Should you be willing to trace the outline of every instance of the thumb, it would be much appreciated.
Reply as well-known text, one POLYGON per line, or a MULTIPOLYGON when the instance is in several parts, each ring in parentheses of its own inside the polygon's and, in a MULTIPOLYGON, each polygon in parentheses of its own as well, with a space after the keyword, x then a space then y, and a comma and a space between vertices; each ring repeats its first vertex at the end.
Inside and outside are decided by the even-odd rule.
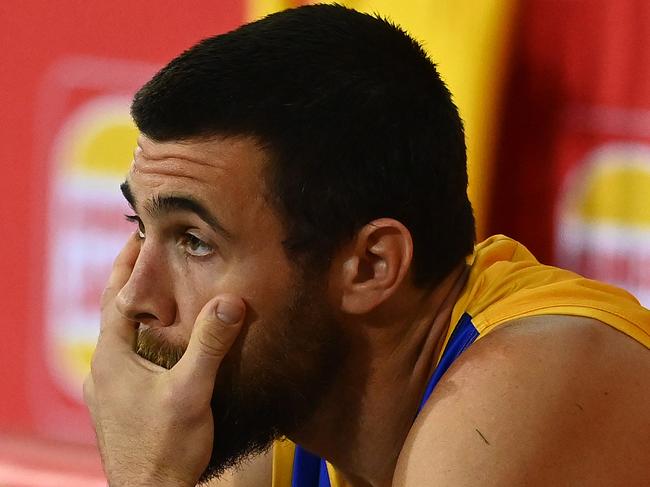
POLYGON ((172 370, 174 374, 181 379, 185 378, 191 380, 194 386, 200 387, 204 385, 212 390, 220 363, 229 350, 241 330, 245 312, 245 304, 241 298, 234 295, 220 295, 209 301, 200 312, 195 322, 186 352, 172 370))

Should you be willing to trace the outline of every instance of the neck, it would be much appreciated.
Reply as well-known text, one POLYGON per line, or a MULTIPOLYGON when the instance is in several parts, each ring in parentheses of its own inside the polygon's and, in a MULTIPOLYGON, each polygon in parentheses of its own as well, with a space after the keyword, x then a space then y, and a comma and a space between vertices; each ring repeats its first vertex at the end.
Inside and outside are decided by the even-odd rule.
POLYGON ((378 326, 378 319, 355 328, 362 330, 350 339, 350 352, 337 380, 317 412, 299 434, 290 435, 295 442, 332 463, 352 485, 359 487, 385 487, 391 485, 394 470, 404 442, 414 420, 427 383, 434 369, 449 327, 452 311, 467 278, 466 265, 457 267, 434 291, 420 292, 407 291, 404 296, 396 296, 396 301, 402 303, 387 315, 392 317, 378 326))

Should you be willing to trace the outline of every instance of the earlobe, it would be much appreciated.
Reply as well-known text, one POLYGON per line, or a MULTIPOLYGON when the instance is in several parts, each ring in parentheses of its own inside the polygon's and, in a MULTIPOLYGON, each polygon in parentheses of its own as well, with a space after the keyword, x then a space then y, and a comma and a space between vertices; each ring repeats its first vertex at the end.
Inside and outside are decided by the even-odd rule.
POLYGON ((341 304, 344 312, 354 314, 360 314, 369 312, 393 296, 408 274, 412 259, 412 241, 409 230, 397 220, 385 218, 372 221, 358 231, 353 244, 348 250, 342 268, 342 297, 341 304))

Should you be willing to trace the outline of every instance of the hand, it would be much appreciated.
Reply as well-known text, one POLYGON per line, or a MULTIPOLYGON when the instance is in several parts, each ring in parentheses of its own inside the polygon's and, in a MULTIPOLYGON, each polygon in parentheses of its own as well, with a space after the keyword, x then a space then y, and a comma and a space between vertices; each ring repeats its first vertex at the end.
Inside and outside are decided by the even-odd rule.
POLYGON ((91 372, 84 384, 84 397, 95 425, 96 434, 105 472, 111 486, 194 486, 207 465, 211 454, 213 439, 213 421, 210 405, 215 379, 220 363, 240 331, 246 307, 240 298, 230 295, 215 297, 205 305, 197 317, 187 349, 180 361, 169 371, 142 358, 135 353, 138 323, 128 320, 117 311, 115 304, 116 295, 128 280, 138 255, 140 243, 132 237, 115 261, 110 279, 102 297, 102 313, 100 334, 91 365, 91 372))

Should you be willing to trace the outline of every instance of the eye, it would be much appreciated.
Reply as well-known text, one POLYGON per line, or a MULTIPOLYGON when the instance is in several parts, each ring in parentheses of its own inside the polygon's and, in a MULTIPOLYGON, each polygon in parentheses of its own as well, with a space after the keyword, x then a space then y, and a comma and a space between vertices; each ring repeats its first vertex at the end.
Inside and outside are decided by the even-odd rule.
POLYGON ((186 233, 182 235, 181 244, 184 248, 187 253, 193 256, 198 257, 202 257, 206 256, 211 255, 214 251, 213 247, 194 235, 190 233, 186 233))
POLYGON ((132 223, 136 223, 138 226, 138 236, 141 240, 145 238, 145 230, 144 225, 141 220, 137 215, 125 215, 126 220, 132 223))

